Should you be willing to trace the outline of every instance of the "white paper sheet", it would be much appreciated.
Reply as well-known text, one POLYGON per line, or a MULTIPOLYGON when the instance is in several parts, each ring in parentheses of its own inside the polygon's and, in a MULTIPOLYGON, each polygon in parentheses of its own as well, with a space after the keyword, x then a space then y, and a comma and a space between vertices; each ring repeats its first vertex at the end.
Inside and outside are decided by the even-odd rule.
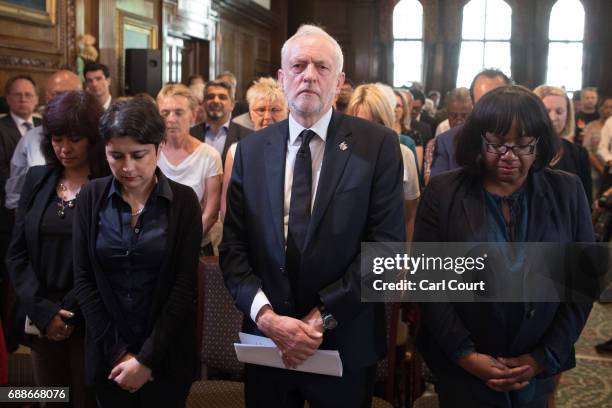
MULTIPOLYGON (((239 332, 241 343, 234 343, 236 353, 238 360, 242 362, 286 369, 280 356, 279 350, 269 338, 239 332)), ((337 350, 319 350, 302 364, 295 369, 290 370, 342 377, 342 363, 339 354, 337 350)))

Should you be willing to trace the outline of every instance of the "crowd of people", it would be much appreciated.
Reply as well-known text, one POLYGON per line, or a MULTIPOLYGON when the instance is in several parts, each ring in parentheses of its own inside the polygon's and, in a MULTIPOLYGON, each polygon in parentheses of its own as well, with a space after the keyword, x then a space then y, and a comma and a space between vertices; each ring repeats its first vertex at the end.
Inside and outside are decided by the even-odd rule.
MULTIPOLYGON (((612 97, 600 97, 594 87, 581 90, 579 112, 565 90, 544 84, 530 91, 499 70, 486 69, 476 75, 470 87, 450 90, 443 99, 438 91, 425 92, 419 84, 395 89, 383 83, 352 84, 342 73, 343 57, 337 42, 320 28, 306 25, 284 44, 278 78, 258 78, 248 88, 245 101, 236 100, 237 79, 228 71, 209 81, 195 75, 185 84, 165 84, 159 94, 112 98, 108 67, 95 62, 84 66, 84 81, 68 70, 55 71, 47 80, 44 106, 39 106, 38 85, 27 75, 12 77, 3 87, 9 111, 0 121, 0 249, 2 278, 14 287, 17 303, 4 325, 5 347, 12 352, 20 343, 30 347, 37 386, 70 386, 72 407, 184 406, 193 376, 196 278, 199 257, 218 254, 228 290, 245 316, 245 332, 269 336, 279 348, 286 367, 297 367, 319 348, 339 350, 345 370, 341 378, 247 365, 244 395, 249 406, 328 406, 367 406, 372 399, 375 363, 385 355, 384 312, 380 304, 361 303, 359 293, 361 241, 473 242, 589 242, 595 239, 591 222, 591 204, 612 190, 612 97)), ((574 366, 573 347, 588 317, 590 304, 472 304, 430 303, 421 305, 422 320, 418 346, 435 377, 441 406, 547 407, 559 373, 574 366)), ((609 353, 612 343, 597 350, 609 353)))

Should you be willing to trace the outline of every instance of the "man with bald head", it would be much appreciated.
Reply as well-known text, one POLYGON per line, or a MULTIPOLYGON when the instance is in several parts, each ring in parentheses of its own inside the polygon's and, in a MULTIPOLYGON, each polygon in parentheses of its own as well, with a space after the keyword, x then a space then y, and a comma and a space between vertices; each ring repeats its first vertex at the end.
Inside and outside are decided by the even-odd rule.
POLYGON ((250 364, 245 365, 245 398, 247 407, 303 407, 305 399, 313 407, 371 407, 376 364, 386 353, 384 306, 380 303, 361 303, 361 242, 403 242, 405 238, 402 188, 403 168, 397 134, 383 126, 335 111, 331 107, 344 81, 342 52, 337 42, 318 26, 304 25, 282 47, 278 79, 288 100, 290 115, 288 119, 272 125, 240 141, 236 150, 232 175, 227 193, 227 210, 220 252, 220 262, 226 285, 237 306, 244 313, 243 331, 268 337, 277 345, 286 368, 298 368, 319 349, 338 350, 342 361, 342 377, 314 374, 250 364))
MULTIPOLYGON (((466 119, 463 116, 463 121, 458 125, 442 133, 435 138, 435 144, 434 148, 430 174, 430 178, 435 176, 443 172, 455 169, 459 167, 455 159, 455 137, 463 127, 462 122, 466 119)), ((496 69, 485 69, 480 72, 474 77, 469 90, 470 95, 474 105, 487 93, 499 87, 511 84, 511 79, 501 71, 496 69)), ((471 112, 471 105, 469 109, 471 112)))
MULTIPOLYGON (((37 126, 26 133, 21 139, 17 145, 13 154, 10 165, 10 176, 6 183, 6 191, 5 206, 9 209, 16 209, 27 171, 30 167, 45 164, 45 160, 41 150, 40 145, 43 135, 43 131, 42 126, 37 126)), ((48 79, 46 85, 46 101, 48 102, 56 95, 62 92, 82 89, 81 81, 75 73, 67 70, 60 70, 53 73, 48 79)))

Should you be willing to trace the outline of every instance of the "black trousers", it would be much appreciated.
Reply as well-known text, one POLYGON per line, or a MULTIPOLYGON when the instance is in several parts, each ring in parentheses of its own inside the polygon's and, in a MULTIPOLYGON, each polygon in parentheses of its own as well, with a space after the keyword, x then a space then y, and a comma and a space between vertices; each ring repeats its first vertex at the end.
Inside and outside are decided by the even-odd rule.
POLYGON ((371 407, 373 395, 376 369, 376 365, 361 369, 353 370, 344 370, 343 377, 337 377, 299 372, 295 371, 248 364, 245 364, 245 399, 247 408, 267 408, 271 407, 286 408, 303 408, 304 401, 308 401, 311 408, 321 408, 325 407, 334 408, 346 407, 348 408, 371 407))
POLYGON ((191 385, 191 383, 172 383, 164 381, 155 380, 144 384, 137 392, 131 393, 122 389, 114 382, 110 380, 103 384, 95 386, 95 391, 98 407, 103 408, 184 408, 191 385))
POLYGON ((487 387, 483 381, 467 374, 460 376, 448 376, 443 374, 435 373, 437 378, 436 390, 438 394, 440 408, 470 407, 471 408, 546 408, 548 404, 548 399, 554 390, 553 378, 539 380, 528 401, 522 400, 517 391, 503 393, 495 391, 487 387))
POLYGON ((63 407, 92 408, 96 405, 92 389, 85 384, 84 339, 84 329, 78 327, 69 338, 63 341, 52 341, 45 338, 39 338, 35 336, 27 335, 24 343, 31 348, 31 356, 36 386, 68 386, 70 393, 70 403, 46 403, 45 407, 63 407))

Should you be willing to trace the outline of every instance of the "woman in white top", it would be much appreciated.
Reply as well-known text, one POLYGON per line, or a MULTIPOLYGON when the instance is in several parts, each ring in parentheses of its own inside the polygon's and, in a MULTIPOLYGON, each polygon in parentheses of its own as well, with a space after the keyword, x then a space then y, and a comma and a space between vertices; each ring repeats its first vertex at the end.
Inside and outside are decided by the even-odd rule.
MULTIPOLYGON (((347 114, 371 121, 393 129, 395 120, 394 107, 378 86, 374 84, 365 84, 357 87, 353 93, 347 108, 347 114)), ((414 230, 414 225, 420 194, 418 176, 414 154, 407 146, 400 144, 401 151, 404 167, 403 187, 405 204, 405 219, 406 235, 407 241, 411 241, 414 230)))
POLYGON ((209 232, 218 217, 220 203, 222 168, 220 155, 214 148, 200 141, 189 134, 189 129, 194 123, 196 116, 197 100, 186 86, 179 84, 171 84, 163 87, 157 96, 158 109, 165 122, 166 130, 166 140, 162 147, 158 165, 164 174, 173 181, 192 187, 200 202, 202 210, 203 237, 201 255, 213 255, 209 232))
MULTIPOLYGON (((288 107, 285 95, 274 79, 269 77, 263 77, 259 79, 247 90, 246 97, 249 108, 248 116, 252 124, 255 131, 259 130, 279 121, 286 119, 288 115, 288 107)), ((223 186, 221 198, 221 219, 224 218, 226 206, 226 195, 232 171, 234 154, 236 149, 237 144, 233 143, 228 150, 224 167, 223 186)))

